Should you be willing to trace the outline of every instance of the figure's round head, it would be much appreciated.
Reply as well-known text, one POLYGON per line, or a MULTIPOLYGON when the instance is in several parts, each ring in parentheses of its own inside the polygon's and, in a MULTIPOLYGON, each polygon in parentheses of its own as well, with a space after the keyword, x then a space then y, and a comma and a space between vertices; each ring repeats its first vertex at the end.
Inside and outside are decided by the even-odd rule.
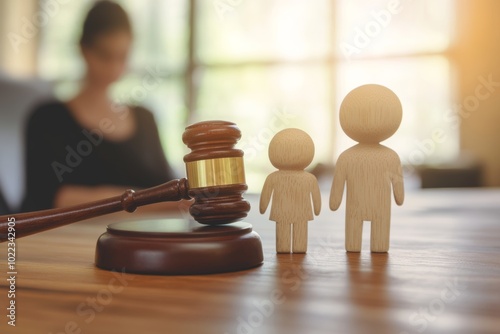
POLYGON ((125 71, 128 57, 132 41, 132 27, 128 16, 124 9, 119 5, 111 1, 103 0, 95 3, 89 11, 85 19, 80 40, 80 46, 87 68, 87 79, 91 81, 93 85, 107 86, 118 80, 125 71))
POLYGON ((308 166, 311 163, 314 156, 314 144, 310 136, 305 132, 299 129, 294 128, 290 128, 281 131, 276 134, 271 141, 269 147, 269 158, 273 166, 281 170, 302 170, 308 166))
POLYGON ((342 128, 347 135, 354 140, 360 143, 378 143, 388 138, 394 134, 399 127, 402 119, 402 107, 399 99, 394 92, 384 86, 373 84, 368 84, 356 88, 347 94, 340 107, 340 123, 342 128))

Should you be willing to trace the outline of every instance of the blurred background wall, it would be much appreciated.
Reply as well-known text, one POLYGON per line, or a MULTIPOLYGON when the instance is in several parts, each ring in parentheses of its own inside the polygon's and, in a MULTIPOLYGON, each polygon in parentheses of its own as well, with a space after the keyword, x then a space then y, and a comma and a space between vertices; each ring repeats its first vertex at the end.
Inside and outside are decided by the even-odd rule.
MULTIPOLYGON (((495 82, 500 83, 500 23, 498 15, 500 11, 500 1, 486 0, 473 1, 461 0, 458 7, 459 11, 457 30, 457 61, 460 75, 459 95, 462 101, 475 92, 478 85, 478 76, 492 76, 495 82)), ((487 99, 481 100, 478 107, 470 112, 470 116, 463 119, 460 129, 460 145, 463 150, 467 150, 474 153, 482 163, 484 167, 484 185, 500 187, 500 84, 499 84, 487 99)))
MULTIPOLYGON (((481 185, 500 186, 500 88, 493 83, 500 82, 500 23, 496 15, 500 9, 500 2, 493 0, 423 0, 419 1, 391 0, 364 1, 360 0, 274 0, 270 1, 224 0, 119 0, 132 18, 136 36, 129 72, 113 90, 113 97, 117 102, 146 105, 155 112, 167 156, 182 171, 182 157, 186 150, 180 139, 187 122, 211 119, 234 120, 244 132, 240 145, 246 152, 248 182, 252 191, 260 191, 264 176, 272 169, 267 158, 267 146, 274 133, 286 127, 299 127, 309 132, 316 143, 315 164, 332 165, 343 150, 353 144, 342 132, 338 123, 338 109, 343 97, 356 86, 367 83, 383 84, 395 91, 403 102, 404 116, 400 131, 386 143, 401 155, 407 176, 411 177, 427 166, 481 166, 482 173, 481 185), (142 81, 151 72, 157 79, 157 85, 145 87, 142 81), (488 80, 495 82, 482 88, 488 80)), ((92 0, 0 0, 0 68, 13 77, 38 77, 53 85, 57 97, 67 99, 77 90, 83 71, 77 43, 83 18, 92 0)))
POLYGON ((0 0, 0 33, 2 37, 0 40, 0 60, 1 68, 6 71, 14 74, 24 76, 37 74, 37 56, 38 40, 35 35, 28 43, 24 43, 22 50, 13 48, 8 36, 9 32, 13 32, 19 30, 22 18, 30 17, 37 12, 39 6, 38 1, 32 0, 14 1, 0 0))

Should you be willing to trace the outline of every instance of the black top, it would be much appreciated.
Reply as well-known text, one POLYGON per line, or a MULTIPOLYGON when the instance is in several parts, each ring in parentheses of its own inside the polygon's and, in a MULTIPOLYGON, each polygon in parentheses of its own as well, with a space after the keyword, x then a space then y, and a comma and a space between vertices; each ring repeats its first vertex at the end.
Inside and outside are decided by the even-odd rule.
POLYGON ((58 101, 42 105, 35 110, 28 121, 26 137, 26 172, 27 188, 23 211, 30 211, 46 209, 53 207, 55 194, 62 185, 82 185, 86 186, 107 185, 142 188, 158 185, 174 178, 173 172, 167 162, 162 149, 156 124, 152 114, 147 110, 141 107, 130 108, 130 113, 125 117, 136 117, 136 130, 133 136, 124 141, 112 141, 103 138, 102 134, 113 130, 112 125, 103 118, 98 129, 89 130, 82 127, 75 119, 66 105, 58 101))

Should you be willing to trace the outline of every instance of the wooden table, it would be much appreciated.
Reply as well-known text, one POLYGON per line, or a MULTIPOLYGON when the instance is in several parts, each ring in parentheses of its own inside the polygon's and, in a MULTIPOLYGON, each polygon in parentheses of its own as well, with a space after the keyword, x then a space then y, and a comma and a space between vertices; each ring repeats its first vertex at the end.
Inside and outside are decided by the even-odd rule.
POLYGON ((309 252, 305 255, 276 255, 274 249, 274 224, 256 212, 258 197, 247 196, 254 205, 249 219, 264 241, 265 263, 260 267, 242 272, 203 276, 162 276, 123 275, 96 269, 93 265, 95 241, 112 219, 107 218, 79 223, 17 240, 17 319, 15 328, 7 325, 6 246, 2 244, 0 273, 1 333, 123 333, 305 333, 500 333, 500 190, 429 190, 408 193, 403 208, 393 206, 392 237, 390 254, 370 254, 368 232, 364 236, 362 254, 347 254, 344 250, 344 212, 329 212, 325 193, 322 214, 309 225, 309 252))

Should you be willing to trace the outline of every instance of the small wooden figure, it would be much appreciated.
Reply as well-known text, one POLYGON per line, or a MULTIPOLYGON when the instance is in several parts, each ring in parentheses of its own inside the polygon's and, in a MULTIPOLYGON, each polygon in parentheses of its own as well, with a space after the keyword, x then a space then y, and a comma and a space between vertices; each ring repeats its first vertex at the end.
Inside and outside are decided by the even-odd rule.
POLYGON ((345 184, 347 184, 347 194, 345 232, 346 239, 345 243, 346 251, 351 252, 360 252, 361 248, 363 221, 371 221, 371 234, 370 247, 372 252, 387 252, 389 248, 391 205, 391 186, 397 204, 402 206, 404 199, 404 190, 402 168, 400 159, 395 151, 379 143, 394 134, 399 127, 402 119, 402 106, 397 96, 389 89, 380 85, 371 84, 361 86, 351 91, 344 99, 340 108, 340 124, 345 133, 351 138, 359 143, 340 154, 335 170, 330 197, 330 209, 336 211, 341 203, 345 184))
POLYGON ((307 235, 308 229, 307 224, 309 220, 313 220, 312 209, 313 205, 315 216, 319 215, 321 207, 321 197, 319 187, 315 176, 303 170, 312 162, 314 155, 314 144, 310 136, 302 130, 291 128, 280 131, 274 136, 269 147, 269 158, 273 166, 279 169, 267 177, 262 192, 260 200, 260 213, 264 214, 272 198, 272 205, 269 219, 276 222, 276 248, 278 253, 305 253, 307 249, 307 235))

